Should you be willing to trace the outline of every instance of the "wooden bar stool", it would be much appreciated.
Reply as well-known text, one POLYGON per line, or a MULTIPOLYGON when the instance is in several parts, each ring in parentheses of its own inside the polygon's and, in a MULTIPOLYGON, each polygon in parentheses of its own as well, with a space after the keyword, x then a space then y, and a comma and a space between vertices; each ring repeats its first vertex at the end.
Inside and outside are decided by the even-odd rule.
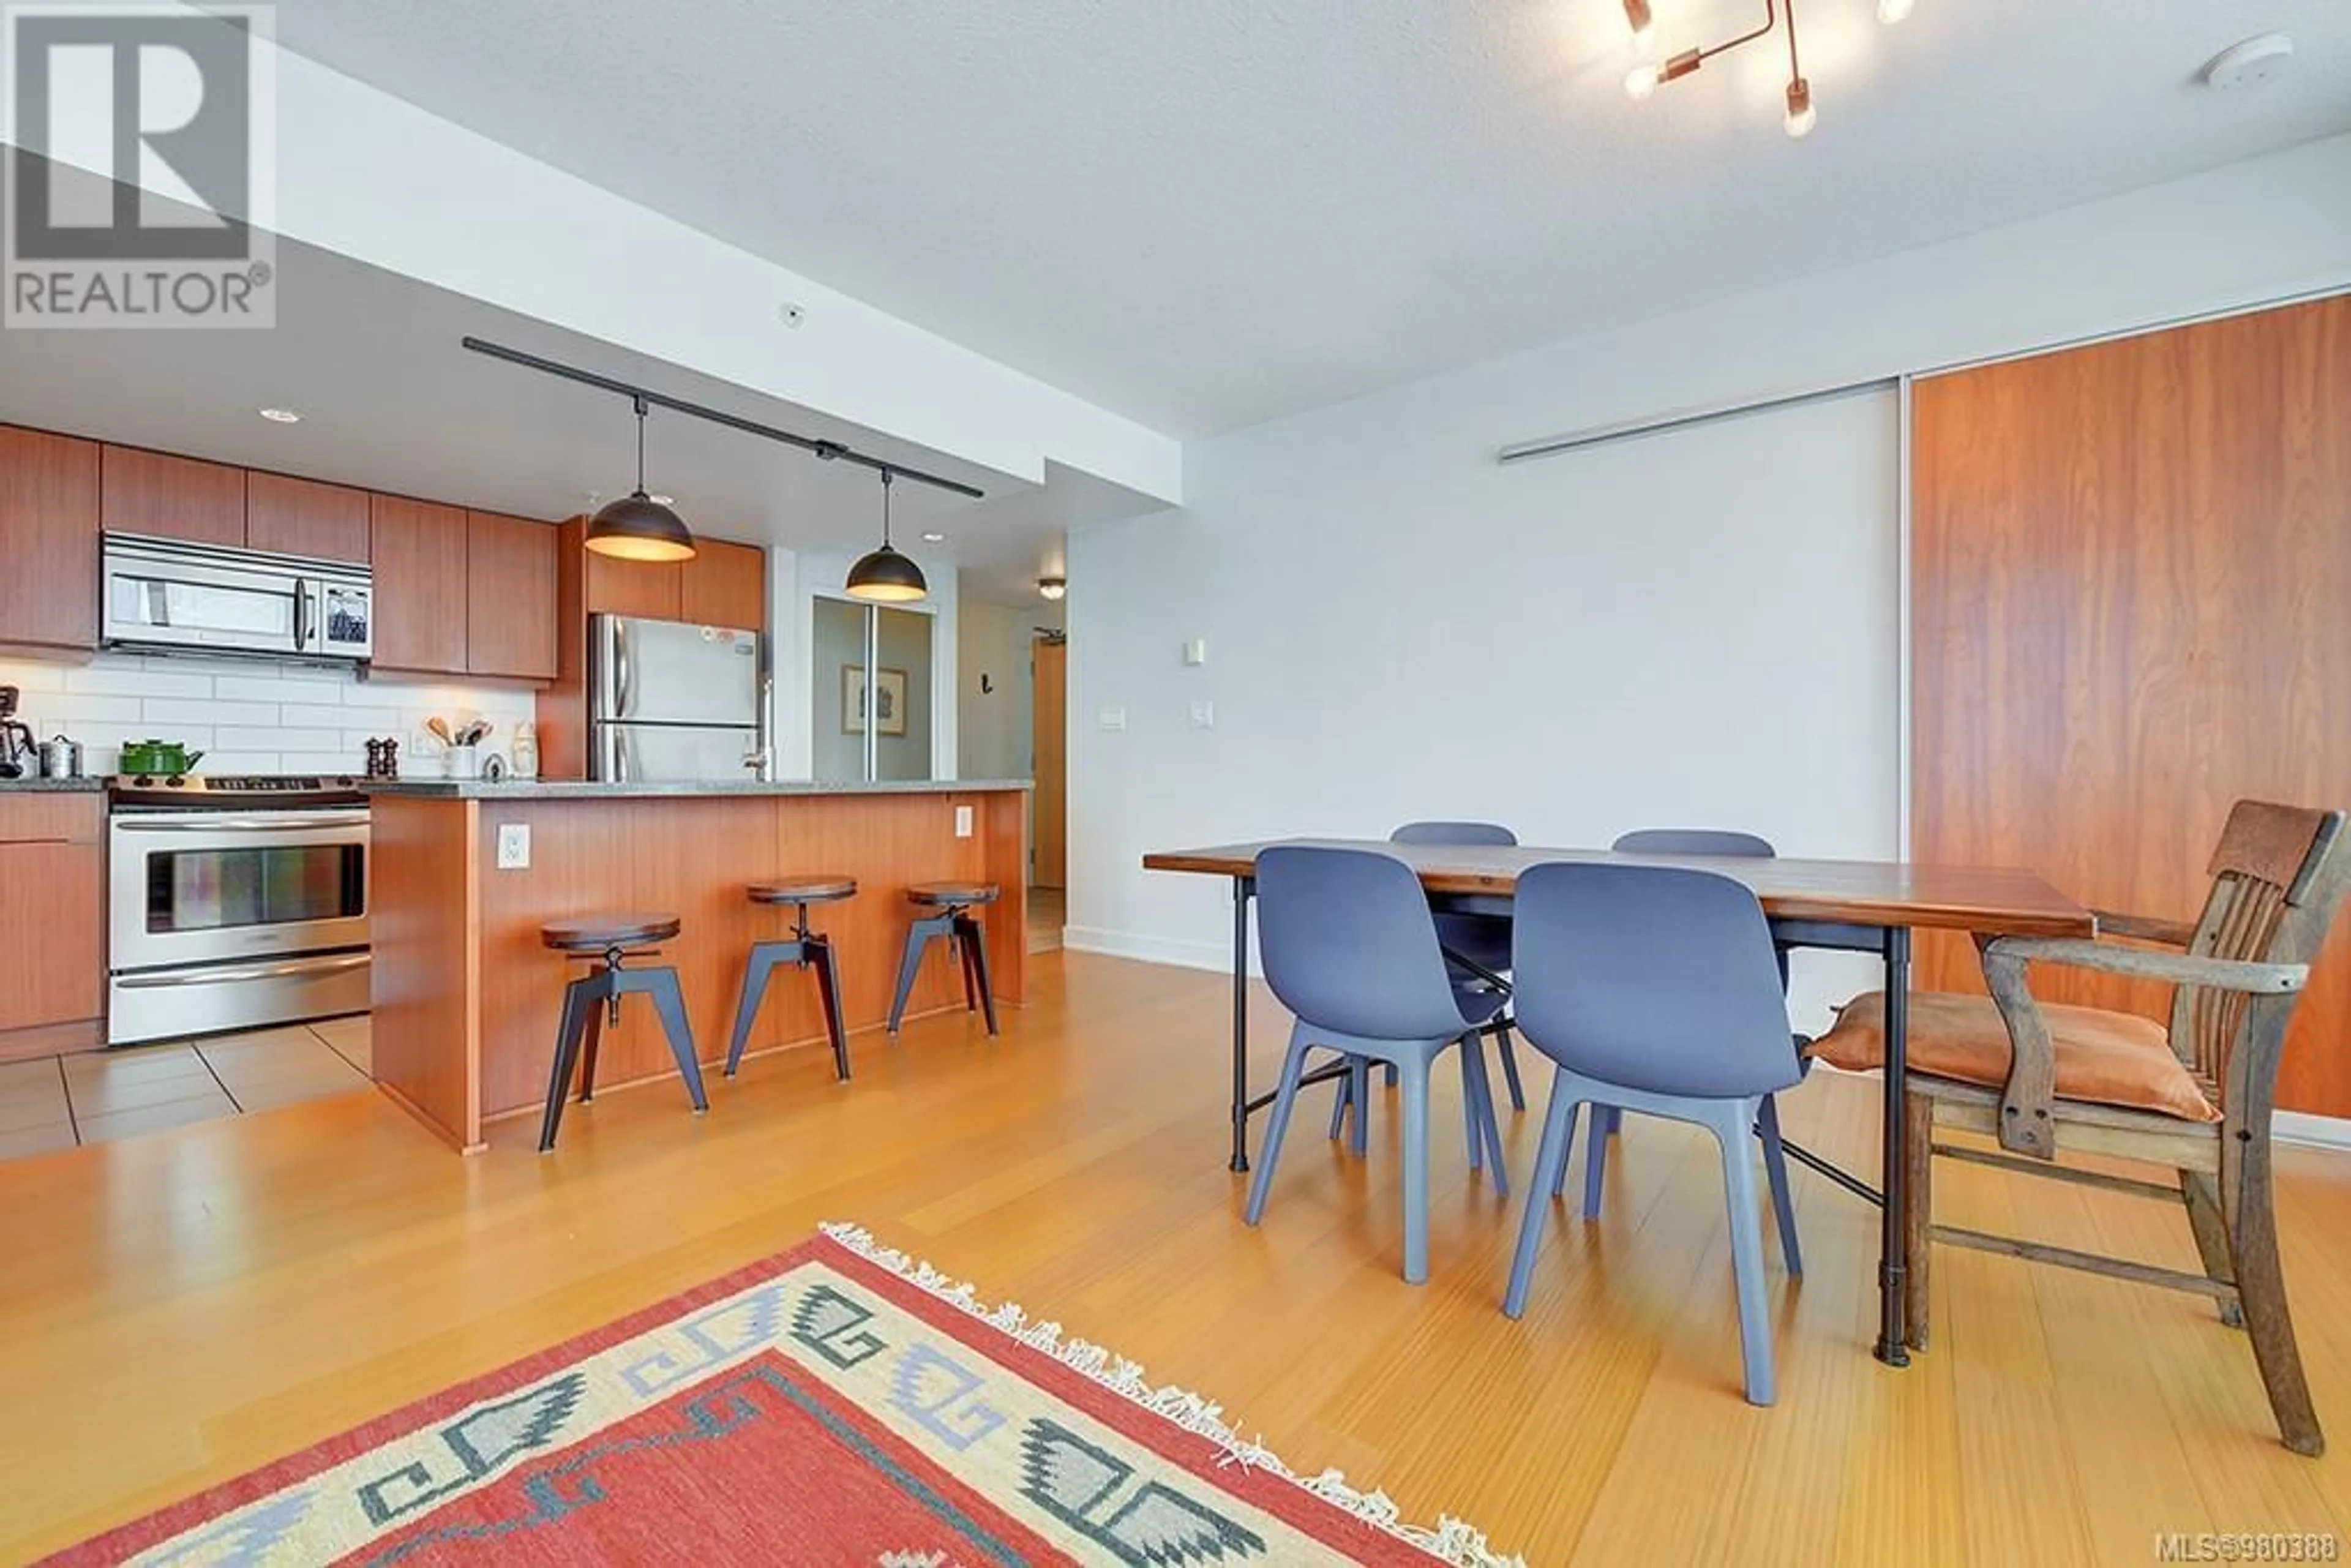
POLYGON ((909 926, 888 1027, 891 1033, 898 1033, 906 1002, 918 974, 921 961, 929 942, 937 936, 951 940, 960 947, 967 1009, 983 1009, 989 1035, 998 1034, 998 1023, 988 980, 982 929, 969 910, 996 902, 1000 891, 994 883, 966 882, 935 882, 915 884, 906 889, 910 904, 938 912, 914 919, 909 926))
POLYGON ((683 925, 678 916, 664 914, 614 914, 549 922, 540 929, 545 946, 597 967, 567 985, 539 1144, 541 1153, 553 1148, 569 1086, 585 1044, 579 1098, 583 1103, 591 1098, 598 1051, 608 1011, 611 1026, 618 1026, 622 997, 635 991, 651 998, 696 1113, 707 1112, 707 1102, 674 967, 626 969, 624 960, 659 956, 655 945, 678 936, 683 925))
POLYGON ((766 905, 793 904, 797 910, 791 939, 757 942, 750 953, 737 1010, 725 1072, 731 1079, 736 1073, 773 968, 787 962, 802 968, 814 967, 839 1080, 846 1082, 851 1074, 839 996, 840 988, 833 946, 827 936, 808 927, 809 904, 841 901, 854 896, 858 886, 852 878, 833 876, 808 876, 753 884, 747 890, 751 903, 766 905))

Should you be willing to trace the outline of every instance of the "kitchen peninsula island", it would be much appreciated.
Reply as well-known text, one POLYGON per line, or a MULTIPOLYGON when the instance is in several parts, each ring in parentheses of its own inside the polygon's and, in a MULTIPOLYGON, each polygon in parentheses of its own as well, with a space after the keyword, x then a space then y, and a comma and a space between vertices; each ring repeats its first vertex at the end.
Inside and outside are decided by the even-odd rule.
MULTIPOLYGON (((540 944, 543 923, 600 913, 658 911, 678 915, 684 929, 661 953, 677 968, 700 1060, 723 1062, 747 956, 754 942, 787 935, 793 911, 750 904, 747 885, 790 874, 828 873, 856 879, 853 899, 810 908, 810 924, 835 942, 844 1026, 852 1032, 885 1023, 909 920, 908 885, 952 878, 994 882, 1002 896, 982 911, 994 996, 1011 1006, 1025 1000, 1026 781, 620 783, 567 781, 486 782, 402 779, 371 784, 371 908, 374 1073, 380 1085, 460 1151, 483 1148, 485 1123, 543 1106, 565 983, 580 970, 540 944), (527 831, 527 865, 500 867, 500 832, 527 831), (957 836, 960 810, 970 811, 969 836, 957 836)), ((597 1089, 676 1073, 651 1009, 634 1000, 601 1041, 597 1089)), ((749 1044, 755 1052, 824 1038, 817 988, 783 973, 769 987, 749 1044)), ((953 952, 935 943, 909 1003, 908 1017, 965 1005, 953 952)))

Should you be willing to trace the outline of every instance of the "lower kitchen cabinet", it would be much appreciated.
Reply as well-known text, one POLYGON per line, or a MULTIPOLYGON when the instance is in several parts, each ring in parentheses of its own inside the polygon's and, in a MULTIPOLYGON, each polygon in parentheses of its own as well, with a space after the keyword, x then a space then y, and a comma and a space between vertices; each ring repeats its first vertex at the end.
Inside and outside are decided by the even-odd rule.
POLYGON ((10 980, 0 988, 0 1061, 90 1049, 101 1042, 104 985, 102 798, 92 793, 0 796, 0 952, 7 955, 10 980))

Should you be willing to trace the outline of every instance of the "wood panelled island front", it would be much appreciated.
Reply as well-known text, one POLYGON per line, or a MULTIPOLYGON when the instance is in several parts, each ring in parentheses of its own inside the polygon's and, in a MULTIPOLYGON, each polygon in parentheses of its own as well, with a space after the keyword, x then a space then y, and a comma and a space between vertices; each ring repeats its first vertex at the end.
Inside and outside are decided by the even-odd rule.
MULTIPOLYGON (((1003 1004, 1025 1001, 1026 783, 651 785, 402 782, 373 787, 371 857, 374 1071, 378 1082, 459 1149, 482 1148, 484 1123, 544 1104, 564 984, 582 969, 540 945, 544 922, 601 913, 667 911, 683 920, 682 935, 661 952, 678 970, 700 1060, 723 1061, 747 953, 755 941, 787 936, 793 912, 751 904, 746 885, 786 874, 839 873, 858 881, 854 899, 810 908, 810 924, 835 942, 845 1026, 853 1032, 885 1023, 911 910, 904 894, 910 883, 980 877, 1000 887, 1000 900, 982 912, 994 994, 1003 1004), (508 825, 528 829, 528 866, 498 868, 498 831, 508 825), (971 835, 956 836, 957 808, 971 810, 971 835)), ((601 1045, 598 1089, 675 1074, 650 1009, 633 999, 601 1045)), ((771 982, 749 1044, 754 1051, 822 1040, 822 1014, 812 978, 784 970, 771 982)), ((908 1006, 908 1017, 964 1006, 959 968, 946 946, 935 943, 908 1006)), ((724 1114, 726 1096, 714 1085, 713 1113, 724 1114)))

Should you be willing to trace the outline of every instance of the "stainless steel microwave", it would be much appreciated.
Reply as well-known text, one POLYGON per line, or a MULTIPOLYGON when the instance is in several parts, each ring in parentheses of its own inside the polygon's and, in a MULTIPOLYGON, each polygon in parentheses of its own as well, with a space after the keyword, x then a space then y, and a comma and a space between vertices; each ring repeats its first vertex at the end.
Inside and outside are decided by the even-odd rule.
POLYGON ((372 654, 372 578, 368 566, 109 532, 102 538, 102 640, 108 646, 254 654, 333 661, 364 662, 372 654))

